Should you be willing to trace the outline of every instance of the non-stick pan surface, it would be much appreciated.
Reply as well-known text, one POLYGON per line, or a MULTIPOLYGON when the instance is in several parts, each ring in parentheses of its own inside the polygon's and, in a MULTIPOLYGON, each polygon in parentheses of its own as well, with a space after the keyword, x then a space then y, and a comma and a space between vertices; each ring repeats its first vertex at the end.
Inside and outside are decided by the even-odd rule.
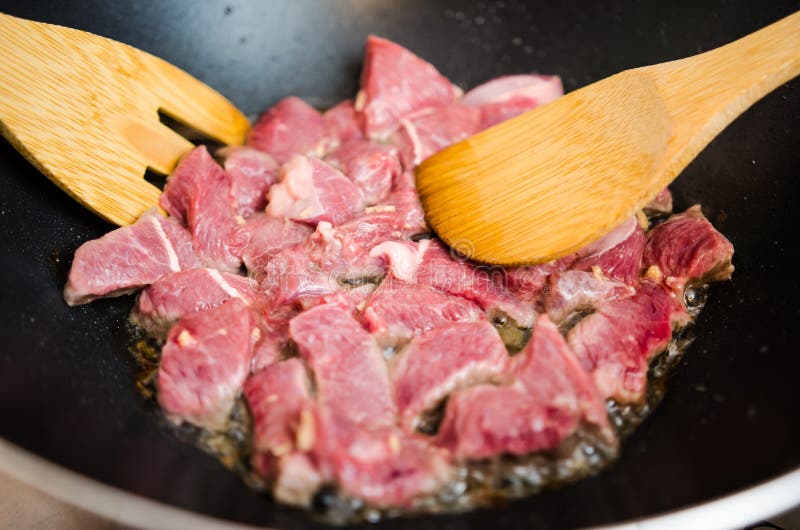
MULTIPOLYGON (((800 466, 800 401, 797 382, 800 360, 795 334, 800 330, 800 278, 796 235, 800 221, 800 96, 797 79, 775 91, 736 121, 689 167, 673 186, 678 210, 701 201, 706 214, 734 242, 736 271, 732 282, 716 286, 695 328, 697 338, 673 376, 665 401, 628 442, 615 466, 595 478, 498 509, 463 515, 387 522, 386 528, 416 528, 421 524, 449 528, 562 528, 609 523, 667 511, 720 496, 800 466)), ((466 88, 498 74, 537 71, 562 75, 567 91, 630 67, 687 56, 733 40, 800 8, 798 2, 589 2, 439 1, 144 1, 1 1, 0 12, 76 27, 127 42, 169 60, 218 89, 248 113, 257 113, 284 95, 296 94, 323 108, 355 93, 364 39, 369 32, 392 38, 430 60, 456 82, 466 88)), ((67 309, 60 293, 74 248, 112 228, 73 202, 4 142, 0 144, 0 338, 0 435, 13 443, 85 475, 165 503, 232 520, 295 529, 313 527, 304 513, 279 506, 249 489, 213 459, 180 440, 133 386, 135 363, 127 353, 123 324, 133 300, 128 297, 67 309)))

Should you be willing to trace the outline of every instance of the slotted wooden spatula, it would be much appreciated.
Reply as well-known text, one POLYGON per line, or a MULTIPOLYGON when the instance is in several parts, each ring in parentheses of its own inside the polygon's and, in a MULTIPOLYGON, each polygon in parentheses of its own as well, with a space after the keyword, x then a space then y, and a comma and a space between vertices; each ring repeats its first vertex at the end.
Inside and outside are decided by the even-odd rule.
POLYGON ((458 143, 424 161, 417 170, 417 187, 430 224, 443 240, 478 261, 504 265, 540 263, 569 254, 606 233, 641 208, 664 187, 733 119, 774 88, 800 74, 800 13, 796 13, 757 32, 718 49, 689 58, 625 71, 579 90, 458 143))
POLYGON ((228 144, 241 144, 249 126, 248 120, 227 99, 184 71, 156 57, 127 45, 79 30, 25 20, 0 13, 0 131, 9 142, 43 173, 81 203, 109 221, 120 225, 132 223, 143 212, 157 203, 160 190, 143 179, 147 167, 164 175, 172 170, 180 156, 193 147, 191 143, 159 121, 159 111, 213 138, 228 144))

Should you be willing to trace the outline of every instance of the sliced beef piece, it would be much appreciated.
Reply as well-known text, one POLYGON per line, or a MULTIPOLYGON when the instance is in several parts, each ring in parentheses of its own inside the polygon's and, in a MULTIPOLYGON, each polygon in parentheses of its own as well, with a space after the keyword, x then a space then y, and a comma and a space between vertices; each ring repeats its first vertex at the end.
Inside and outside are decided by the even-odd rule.
POLYGON ((231 300, 216 307, 186 315, 171 330, 162 350, 158 373, 158 400, 166 414, 175 421, 184 421, 210 429, 224 428, 235 400, 249 371, 252 346, 253 319, 247 306, 241 300, 231 300))
POLYGON ((600 239, 578 251, 579 258, 571 265, 571 269, 590 271, 597 270, 607 278, 617 280, 630 285, 636 285, 642 269, 642 255, 644 250, 645 234, 636 217, 632 217, 600 239))
POLYGON ((64 299, 71 306, 87 303, 97 298, 119 296, 152 283, 164 276, 178 271, 200 267, 200 262, 196 255, 190 234, 173 220, 164 217, 151 209, 132 225, 119 228, 96 240, 86 242, 76 250, 64 290, 64 299))
POLYGON ((610 426, 603 397, 595 386, 592 376, 581 364, 556 326, 547 315, 541 315, 535 323, 530 340, 523 351, 512 360, 513 372, 534 400, 551 408, 557 408, 566 414, 577 414, 586 421, 598 427, 608 442, 614 443, 615 437, 610 426))
POLYGON ((394 134, 391 139, 392 144, 397 146, 403 166, 406 170, 412 169, 425 159, 444 148, 465 139, 480 130, 481 120, 481 114, 480 110, 460 104, 452 104, 436 109, 431 112, 415 118, 402 120, 400 127, 394 134))
POLYGON ((451 396, 437 438, 438 444, 449 449, 456 459, 482 459, 506 453, 520 455, 551 449, 576 430, 579 424, 579 416, 537 401, 529 395, 527 390, 518 384, 513 386, 499 386, 480 385, 457 392, 451 396))
POLYGON ((325 121, 321 113, 297 97, 288 97, 281 100, 263 114, 249 132, 247 144, 251 147, 269 154, 280 164, 286 163, 295 155, 305 155, 322 156, 328 147, 327 128, 325 121))
POLYGON ((287 219, 270 217, 262 214, 258 214, 249 218, 245 227, 251 233, 247 243, 242 253, 242 259, 247 269, 252 270, 263 268, 273 254, 279 251, 305 242, 313 231, 308 225, 291 221, 287 219))
POLYGON ((660 285, 644 279, 632 297, 596 306, 596 311, 579 322, 568 334, 568 342, 584 367, 592 373, 596 386, 604 397, 623 402, 638 402, 643 399, 647 375, 648 361, 667 346, 674 328, 685 325, 688 321, 688 315, 677 296, 660 285))
POLYGON ((430 445, 427 441, 404 432, 395 426, 366 429, 325 409, 320 409, 317 418, 313 453, 323 475, 331 478, 345 495, 362 499, 377 506, 390 507, 410 507, 415 498, 436 493, 453 475, 453 470, 449 464, 446 452, 430 445))
POLYGON ((665 188, 657 194, 643 209, 647 215, 666 214, 672 213, 673 206, 672 195, 668 188, 665 188))
POLYGON ((329 137, 338 143, 342 143, 353 140, 359 140, 364 138, 364 134, 360 126, 353 102, 352 100, 345 100, 327 110, 323 115, 323 118, 327 127, 329 137))
POLYGON ((198 146, 183 157, 178 165, 168 179, 159 203, 169 214, 185 223, 191 232, 194 243, 202 262, 207 266, 228 272, 237 272, 241 264, 241 253, 247 242, 247 232, 242 230, 243 219, 236 214, 230 178, 210 156, 205 146, 198 146))
POLYGON ((522 74, 498 77, 474 88, 465 94, 461 100, 462 104, 479 109, 481 113, 480 129, 484 129, 516 116, 524 112, 550 102, 563 95, 563 89, 560 78, 556 76, 528 75, 522 74))
POLYGON ((222 149, 216 154, 224 156, 224 168, 230 179, 232 195, 235 201, 237 214, 246 218, 254 213, 263 211, 267 202, 267 193, 270 187, 279 181, 279 165, 270 155, 252 148, 234 146, 222 149))
POLYGON ((446 294, 426 285, 407 283, 390 276, 385 279, 369 297, 360 315, 361 322, 375 336, 381 347, 395 347, 408 341, 417 336, 437 327, 454 322, 475 322, 485 319, 485 315, 476 304, 462 298, 446 294))
POLYGON ((634 288, 629 285, 613 280, 606 279, 587 271, 568 270, 550 275, 548 279, 548 287, 547 292, 544 296, 544 308, 551 319, 555 322, 560 324, 577 312, 586 311, 592 311, 596 305, 632 296, 635 292, 634 288))
POLYGON ((510 386, 496 386, 480 385, 454 393, 449 400, 437 439, 439 444, 450 449, 458 459, 474 459, 487 458, 507 453, 521 455, 554 448, 577 429, 583 420, 596 425, 609 444, 616 443, 608 421, 603 400, 594 386, 590 375, 582 368, 553 323, 544 315, 537 320, 532 337, 525 349, 512 360, 513 370, 518 379, 510 386))
POLYGON ((699 205, 695 205, 682 214, 674 215, 648 232, 644 255, 644 264, 646 268, 657 267, 656 276, 661 276, 665 284, 676 292, 681 293, 688 282, 698 280, 704 282, 728 280, 733 272, 732 258, 733 246, 722 234, 718 232, 702 214, 699 205))
POLYGON ((396 409, 386 364, 374 339, 347 311, 333 305, 321 305, 300 314, 290 321, 290 336, 296 344, 300 355, 314 372, 318 405, 364 428, 391 426, 394 422, 396 409))
POLYGON ((152 334, 161 335, 177 320, 188 314, 217 306, 230 299, 239 299, 249 305, 257 295, 250 280, 246 277, 220 272, 214 269, 202 268, 173 273, 163 277, 142 291, 131 315, 132 320, 152 334))
POLYGON ((570 255, 563 258, 550 262, 542 264, 530 266, 524 266, 507 269, 505 275, 501 278, 506 281, 507 287, 511 292, 519 298, 529 302, 533 302, 538 299, 550 276, 566 269, 578 258, 574 255, 570 255))
POLYGON ((499 335, 492 325, 484 322, 444 324, 414 338, 398 355, 392 373, 401 423, 405 429, 411 431, 418 427, 423 413, 432 409, 452 392, 458 389, 488 382, 502 382, 506 375, 509 356, 499 335))
POLYGON ((310 383, 303 362, 295 357, 271 365, 258 373, 249 377, 244 386, 244 394, 250 410, 253 423, 253 449, 258 452, 269 452, 278 458, 295 450, 298 428, 302 422, 301 415, 306 414, 305 422, 314 419, 310 416, 312 400, 310 383))
POLYGON ((515 321, 519 326, 530 327, 533 323, 536 313, 532 304, 519 299, 502 286, 505 282, 494 277, 504 273, 503 269, 478 266, 464 260, 454 258, 446 247, 436 240, 432 240, 415 275, 415 282, 428 285, 452 295, 461 297, 474 302, 484 310, 490 313, 501 312, 515 321))
POLYGON ((333 167, 318 159, 297 155, 281 168, 281 182, 271 187, 269 193, 269 202, 265 212, 272 217, 286 217, 292 220, 315 225, 321 221, 327 221, 335 225, 339 225, 355 217, 365 207, 358 187, 350 180, 333 167))
POLYGON ((387 196, 395 179, 400 175, 402 168, 398 159, 396 149, 391 146, 371 143, 363 140, 354 140, 343 143, 326 157, 325 161, 341 171, 356 184, 361 192, 365 205, 376 205, 387 196))
POLYGON ((368 36, 361 78, 361 89, 356 97, 355 106, 367 135, 372 139, 385 138, 399 126, 400 120, 422 111, 447 104, 455 100, 460 94, 460 90, 453 85, 430 64, 396 43, 376 36, 368 36))

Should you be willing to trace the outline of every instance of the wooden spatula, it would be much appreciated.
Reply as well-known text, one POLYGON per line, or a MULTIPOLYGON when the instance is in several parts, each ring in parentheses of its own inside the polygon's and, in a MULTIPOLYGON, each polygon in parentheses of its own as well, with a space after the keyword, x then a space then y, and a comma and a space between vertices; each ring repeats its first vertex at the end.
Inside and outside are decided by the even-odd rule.
POLYGON ((44 174, 77 200, 109 221, 120 225, 131 223, 143 212, 158 203, 159 189, 143 179, 147 168, 166 175, 192 144, 159 121, 159 111, 213 138, 229 144, 241 144, 249 125, 247 119, 225 98, 192 76, 165 61, 127 45, 82 31, 20 19, 0 13, 0 130, 13 146, 44 174))
POLYGON ((478 261, 504 265, 541 263, 569 254, 604 234, 635 213, 671 181, 733 119, 774 88, 800 74, 800 12, 725 46, 690 58, 625 71, 571 93, 555 101, 478 134, 427 159, 417 168, 417 185, 430 225, 444 241, 478 261))

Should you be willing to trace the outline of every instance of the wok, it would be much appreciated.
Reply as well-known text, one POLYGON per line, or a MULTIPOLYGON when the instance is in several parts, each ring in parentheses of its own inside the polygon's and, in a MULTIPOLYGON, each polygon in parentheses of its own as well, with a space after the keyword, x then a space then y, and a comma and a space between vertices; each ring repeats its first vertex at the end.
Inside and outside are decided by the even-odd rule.
MULTIPOLYGON (((442 528, 569 528, 622 522, 698 505, 788 473, 784 479, 703 512, 703 528, 747 523, 800 502, 800 402, 796 389, 800 360, 794 339, 800 308, 797 232, 800 210, 795 204, 800 186, 800 81, 794 79, 754 106, 714 141, 673 185, 677 210, 701 201, 708 217, 734 242, 736 271, 731 282, 713 287, 709 303, 696 324, 696 340, 674 373, 664 402, 627 442, 617 463, 596 477, 507 506, 460 515, 391 520, 381 526, 396 529, 435 525, 442 528)), ((372 32, 391 38, 419 53, 464 88, 499 74, 535 71, 560 74, 568 91, 630 67, 687 56, 736 39, 798 9, 796 1, 557 2, 415 0, 395 1, 338 0, 108 2, 104 0, 45 0, 34 2, 0 0, 0 10, 9 14, 84 29, 131 44, 177 64, 225 94, 246 113, 254 115, 285 95, 296 94, 323 108, 355 93, 365 35, 372 32)), ((126 350, 125 320, 133 300, 131 296, 69 309, 60 297, 73 250, 82 242, 97 237, 112 228, 72 201, 4 142, 0 144, 0 261, 0 409, 1 467, 59 495, 127 521, 149 526, 177 525, 174 513, 60 471, 62 467, 123 491, 168 505, 232 521, 292 529, 320 527, 300 511, 280 506, 248 488, 218 462, 179 438, 134 387, 135 362, 126 350)))

